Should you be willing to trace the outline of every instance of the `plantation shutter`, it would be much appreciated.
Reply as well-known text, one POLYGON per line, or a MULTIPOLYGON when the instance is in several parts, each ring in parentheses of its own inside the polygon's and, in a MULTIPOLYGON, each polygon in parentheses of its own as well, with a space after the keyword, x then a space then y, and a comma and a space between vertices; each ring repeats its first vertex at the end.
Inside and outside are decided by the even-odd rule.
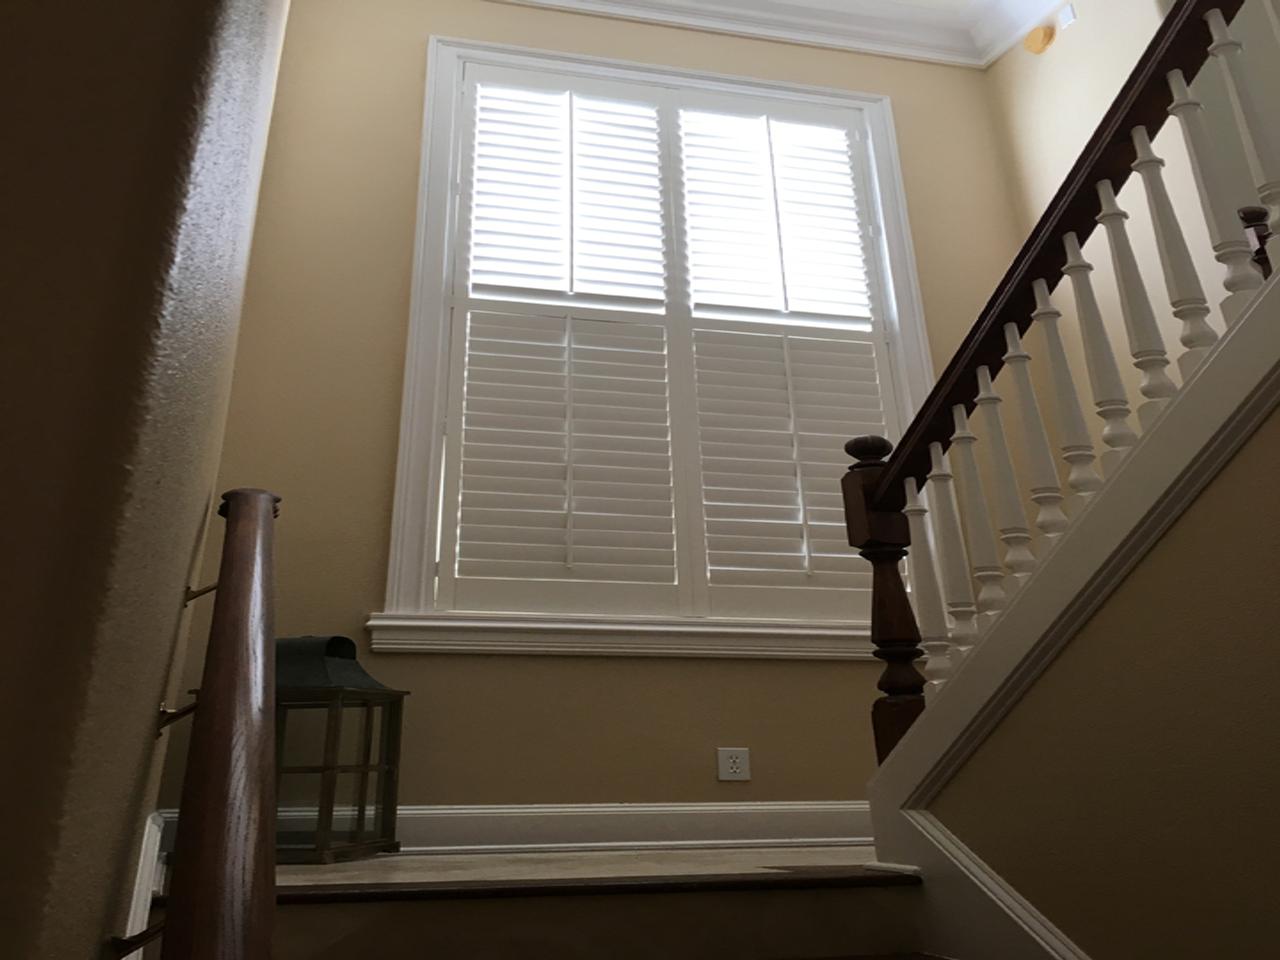
POLYGON ((694 309, 722 307, 871 319, 870 298, 857 208, 851 148, 847 131, 837 127, 782 122, 766 117, 682 110, 680 120, 689 276, 694 309))
POLYGON ((852 435, 887 431, 875 342, 866 334, 755 323, 730 329, 696 329, 694 335, 698 443, 701 459, 702 498, 712 609, 717 616, 765 605, 782 615, 839 617, 857 610, 853 590, 870 591, 867 567, 847 545, 839 482, 848 462, 841 445, 852 435), (760 588, 783 588, 763 601, 760 588))
POLYGON ((643 302, 662 301, 665 294, 664 239, 657 106, 558 92, 482 84, 477 86, 472 192, 470 285, 474 293, 556 292, 643 302))
POLYGON ((861 213, 853 124, 800 122, 797 112, 728 96, 700 97, 682 89, 493 69, 473 79, 469 115, 474 125, 460 168, 459 249, 451 295, 451 369, 439 526, 436 607, 456 611, 858 621, 869 611, 869 569, 846 543, 838 481, 848 464, 841 445, 856 434, 892 432, 896 425, 861 213))
POLYGON ((644 584, 650 600, 670 599, 676 579, 674 514, 665 329, 660 324, 600 321, 567 315, 472 312, 467 324, 460 458, 460 517, 458 522, 456 575, 458 596, 474 609, 505 609, 516 596, 540 609, 571 609, 580 603, 645 597, 644 584), (581 585, 594 584, 590 600, 581 585))

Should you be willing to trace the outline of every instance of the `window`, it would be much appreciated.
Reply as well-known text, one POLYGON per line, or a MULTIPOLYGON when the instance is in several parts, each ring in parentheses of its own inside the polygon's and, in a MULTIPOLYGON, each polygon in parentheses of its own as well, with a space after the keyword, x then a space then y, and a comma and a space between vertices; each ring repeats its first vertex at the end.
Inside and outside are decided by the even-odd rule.
POLYGON ((921 354, 918 329, 902 342, 902 295, 891 281, 894 253, 909 272, 904 229, 888 237, 882 187, 871 173, 892 154, 877 103, 491 50, 444 59, 437 43, 432 68, 450 74, 434 91, 420 240, 415 334, 408 365, 388 606, 396 614, 453 614, 832 622, 865 619, 870 570, 846 544, 838 482, 848 462, 841 444, 859 433, 896 433, 911 381, 928 380, 905 359, 921 354))

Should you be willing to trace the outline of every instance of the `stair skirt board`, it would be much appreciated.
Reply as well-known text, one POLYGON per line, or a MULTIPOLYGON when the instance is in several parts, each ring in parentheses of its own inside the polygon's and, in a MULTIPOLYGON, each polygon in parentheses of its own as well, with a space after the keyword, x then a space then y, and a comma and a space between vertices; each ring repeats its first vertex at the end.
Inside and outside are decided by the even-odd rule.
POLYGON ((623 877, 575 877, 486 880, 452 880, 447 878, 415 882, 292 883, 277 887, 277 904, 295 904, 487 899, 521 897, 625 895, 749 891, 785 891, 866 888, 917 887, 923 882, 918 875, 873 865, 797 866, 742 873, 650 875, 623 877))
POLYGON ((873 957, 902 959, 915 947, 920 886, 683 891, 604 896, 587 892, 575 895, 348 902, 281 903, 276 912, 275 960, 346 960, 351 957, 433 957, 445 960, 700 960, 723 957, 735 960, 792 960, 841 957, 857 960, 873 957))
MULTIPOLYGON (((869 805, 866 801, 784 801, 780 802, 486 805, 432 805, 400 806, 397 819, 397 835, 404 853, 516 853, 675 848, 872 845, 869 805)), ((316 807, 285 807, 278 812, 280 823, 302 831, 315 823, 316 807)), ((177 810, 161 810, 165 825, 163 850, 172 850, 177 810)), ((335 827, 340 830, 354 815, 354 807, 335 810, 335 827)))

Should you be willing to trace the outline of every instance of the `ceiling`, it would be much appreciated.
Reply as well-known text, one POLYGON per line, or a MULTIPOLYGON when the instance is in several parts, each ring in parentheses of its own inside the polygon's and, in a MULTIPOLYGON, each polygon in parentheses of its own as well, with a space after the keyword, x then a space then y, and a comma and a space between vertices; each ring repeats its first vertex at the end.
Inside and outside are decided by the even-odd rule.
POLYGON ((709 30, 915 59, 979 67, 986 66, 1062 5, 1066 0, 506 0, 511 2, 709 30))

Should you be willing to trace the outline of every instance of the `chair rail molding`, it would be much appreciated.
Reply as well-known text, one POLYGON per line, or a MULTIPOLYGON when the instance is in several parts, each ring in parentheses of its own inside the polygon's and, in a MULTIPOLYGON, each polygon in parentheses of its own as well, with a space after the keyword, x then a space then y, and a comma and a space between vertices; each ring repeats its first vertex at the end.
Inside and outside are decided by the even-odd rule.
POLYGON ((982 68, 995 61, 1031 28, 1045 21, 1061 4, 1061 0, 958 0, 947 4, 915 5, 893 0, 800 0, 794 3, 777 0, 499 0, 508 3, 647 22, 728 34, 932 62, 982 68))

